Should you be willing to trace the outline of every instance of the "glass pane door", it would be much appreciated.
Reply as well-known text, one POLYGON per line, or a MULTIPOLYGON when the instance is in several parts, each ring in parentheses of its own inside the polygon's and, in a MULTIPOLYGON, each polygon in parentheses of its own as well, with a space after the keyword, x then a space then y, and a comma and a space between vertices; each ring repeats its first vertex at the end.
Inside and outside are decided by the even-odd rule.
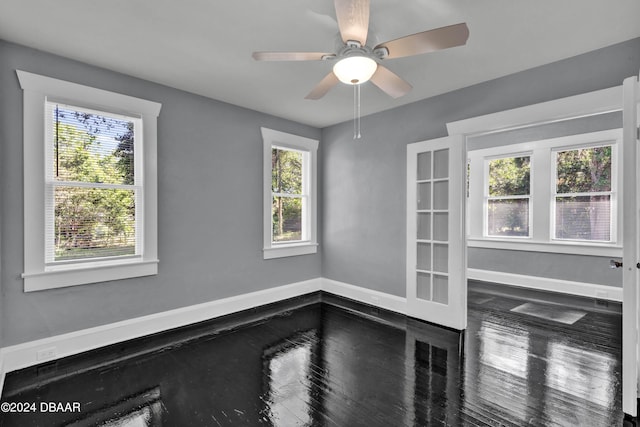
POLYGON ((464 161, 463 154, 464 140, 460 137, 451 137, 408 145, 407 192, 408 196, 407 213, 407 297, 409 314, 422 319, 460 329, 466 327, 466 261, 462 217, 463 192, 462 194, 464 161))
POLYGON ((417 155, 416 183, 418 196, 416 210, 417 231, 415 236, 417 248, 416 277, 417 282, 416 291, 416 298, 446 304, 448 303, 448 246, 447 242, 448 230, 448 197, 449 169, 448 165, 449 149, 445 148, 439 150, 422 152, 417 155))

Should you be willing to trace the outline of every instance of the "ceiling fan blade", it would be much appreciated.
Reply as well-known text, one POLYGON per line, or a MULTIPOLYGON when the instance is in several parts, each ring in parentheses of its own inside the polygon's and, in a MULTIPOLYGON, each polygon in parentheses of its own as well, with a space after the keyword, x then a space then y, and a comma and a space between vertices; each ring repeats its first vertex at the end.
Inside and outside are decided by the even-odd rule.
POLYGON ((389 59, 415 55, 426 53, 466 44, 469 34, 469 30, 465 22, 464 23, 443 27, 414 34, 379 44, 373 49, 386 48, 389 54, 384 59, 389 59))
POLYGON ((332 53, 314 52, 253 52, 252 57, 258 61, 304 61, 321 60, 325 57, 330 56, 336 56, 332 53))
POLYGON ((370 0, 335 0, 335 6, 337 19, 340 32, 343 42, 347 43, 349 40, 360 42, 364 47, 367 37, 369 24, 370 0))
POLYGON ((332 72, 331 72, 321 80, 305 98, 305 99, 316 100, 321 98, 332 88, 336 85, 339 81, 336 75, 332 72))
POLYGON ((377 69, 371 78, 370 81, 383 91, 393 98, 398 98, 408 93, 413 88, 410 84, 391 71, 387 68, 381 65, 378 65, 377 69))

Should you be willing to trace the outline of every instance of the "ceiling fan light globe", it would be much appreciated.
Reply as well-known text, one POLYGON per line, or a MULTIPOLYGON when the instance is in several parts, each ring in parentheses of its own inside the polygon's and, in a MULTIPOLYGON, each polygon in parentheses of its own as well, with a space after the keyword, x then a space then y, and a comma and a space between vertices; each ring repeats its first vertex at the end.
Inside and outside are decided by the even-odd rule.
POLYGON ((333 72, 342 83, 353 85, 357 84, 361 84, 369 80, 373 75, 377 69, 377 62, 370 58, 365 56, 351 56, 342 59, 335 64, 333 68, 333 72))

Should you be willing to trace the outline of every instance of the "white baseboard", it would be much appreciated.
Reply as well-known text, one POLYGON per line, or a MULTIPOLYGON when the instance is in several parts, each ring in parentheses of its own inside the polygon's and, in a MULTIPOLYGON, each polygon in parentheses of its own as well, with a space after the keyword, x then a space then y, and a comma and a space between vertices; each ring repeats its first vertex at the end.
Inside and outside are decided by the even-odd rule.
POLYGON ((82 330, 6 347, 0 349, 0 378, 4 379, 6 373, 102 347, 222 316, 263 305, 318 291, 322 288, 320 278, 305 281, 190 306, 82 330), (48 357, 38 357, 38 352, 48 351, 48 357))
MULTIPOLYGON (((263 290, 127 320, 97 327, 81 330, 7 347, 0 348, 0 394, 6 373, 106 346, 188 325, 313 292, 322 291, 402 314, 406 314, 407 301, 405 297, 401 297, 325 278, 318 278, 263 290), (48 353, 48 357, 37 357, 42 350, 48 353)), ((549 291, 560 292, 616 301, 622 301, 622 289, 599 285, 550 279, 473 269, 468 269, 468 278, 473 279, 549 291)))
POLYGON ((326 278, 322 278, 322 291, 372 305, 388 310, 402 314, 406 314, 406 307, 407 301, 405 297, 401 297, 341 282, 326 278))
POLYGON ((324 278, 317 278, 309 280, 218 300, 118 322, 59 335, 6 347, 0 349, 0 394, 6 373, 125 341, 188 325, 313 292, 323 291, 406 315, 406 298, 396 296, 324 278), (47 357, 37 357, 43 351, 47 353, 47 357))
POLYGON ((535 276, 521 275, 494 271, 468 268, 467 273, 468 279, 497 283, 546 291, 562 293, 607 300, 621 302, 622 300, 622 288, 588 283, 553 279, 535 276))

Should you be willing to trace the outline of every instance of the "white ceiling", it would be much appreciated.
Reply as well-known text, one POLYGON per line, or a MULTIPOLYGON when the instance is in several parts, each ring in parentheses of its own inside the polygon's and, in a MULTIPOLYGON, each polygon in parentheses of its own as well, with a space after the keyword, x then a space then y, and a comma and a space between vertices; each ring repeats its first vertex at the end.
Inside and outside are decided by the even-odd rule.
MULTIPOLYGON (((298 51, 334 51, 338 32, 332 0, 107 0, 0 0, 0 38, 187 91, 318 127, 323 127, 351 119, 353 112, 353 88, 340 84, 319 101, 304 100, 307 93, 332 69, 330 62, 256 62, 250 57, 254 50, 298 51)), ((471 32, 467 45, 429 54, 385 61, 385 65, 413 85, 413 91, 395 101, 368 82, 362 87, 362 114, 366 115, 593 50, 640 36, 640 0, 483 0, 371 0, 370 32, 375 38, 368 45, 447 25, 466 22, 471 32)))

